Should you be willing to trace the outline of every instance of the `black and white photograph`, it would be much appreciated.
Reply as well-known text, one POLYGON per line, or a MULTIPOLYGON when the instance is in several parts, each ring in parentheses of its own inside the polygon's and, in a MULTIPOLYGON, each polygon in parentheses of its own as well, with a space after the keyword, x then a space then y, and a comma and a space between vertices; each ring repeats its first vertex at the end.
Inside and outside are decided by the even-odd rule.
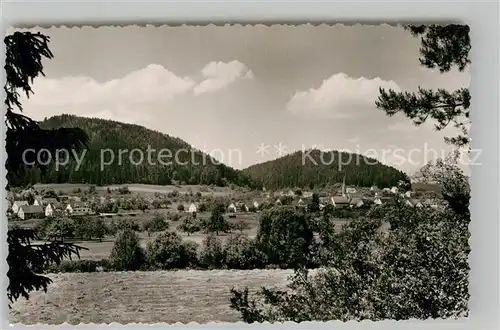
POLYGON ((471 148, 470 27, 464 24, 357 24, 219 25, 151 25, 9 28, 5 36, 5 93, 6 156, 8 317, 11 324, 208 323, 243 323, 326 321, 461 319, 469 316, 470 167, 478 165, 482 151, 471 148))

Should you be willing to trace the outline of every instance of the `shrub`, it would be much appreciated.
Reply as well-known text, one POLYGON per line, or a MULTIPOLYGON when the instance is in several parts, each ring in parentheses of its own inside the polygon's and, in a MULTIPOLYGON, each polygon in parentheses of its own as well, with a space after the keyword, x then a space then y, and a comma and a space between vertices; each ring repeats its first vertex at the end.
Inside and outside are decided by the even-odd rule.
POLYGON ((241 235, 234 235, 229 237, 224 247, 225 266, 230 269, 263 269, 266 265, 266 256, 258 247, 255 241, 248 238, 248 237, 241 235))
POLYGON ((196 242, 190 241, 186 241, 184 242, 183 243, 183 251, 186 264, 187 267, 196 267, 199 265, 198 254, 199 246, 196 242))
POLYGON ((137 270, 142 268, 145 264, 145 255, 143 249, 141 248, 138 235, 133 231, 129 229, 125 229, 124 231, 119 232, 112 250, 110 258, 114 268, 118 270, 137 270))
POLYGON ((128 218, 122 218, 115 222, 114 221, 110 224, 116 227, 114 228, 116 229, 112 229, 112 231, 116 230, 117 231, 129 230, 134 231, 140 231, 141 229, 139 225, 135 220, 128 218))
POLYGON ((185 211, 185 208, 183 204, 178 204, 177 209, 177 211, 181 212, 185 211))
POLYGON ((223 246, 221 240, 215 236, 209 234, 203 241, 199 259, 200 265, 206 268, 213 269, 221 268, 225 262, 225 255, 223 246))
POLYGON ((131 192, 127 186, 125 186, 118 188, 119 195, 120 194, 124 195, 126 194, 130 194, 131 192))
POLYGON ((47 268, 46 273, 71 273, 75 272, 82 273, 93 272, 97 272, 101 267, 103 271, 109 271, 113 270, 111 263, 108 259, 103 259, 99 260, 66 260, 62 261, 59 265, 53 264, 47 268))
POLYGON ((187 267, 191 261, 187 255, 186 245, 183 245, 182 238, 176 232, 165 232, 156 237, 153 241, 148 243, 146 251, 148 261, 151 266, 161 269, 172 269, 174 268, 179 269, 187 267))

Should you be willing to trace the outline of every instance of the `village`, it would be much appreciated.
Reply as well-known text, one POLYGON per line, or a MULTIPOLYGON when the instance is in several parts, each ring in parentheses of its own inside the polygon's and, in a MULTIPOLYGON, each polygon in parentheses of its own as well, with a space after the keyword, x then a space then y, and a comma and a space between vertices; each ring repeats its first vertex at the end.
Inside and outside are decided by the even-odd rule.
MULTIPOLYGON (((259 192, 253 191, 244 192, 240 191, 234 191, 223 196, 214 197, 209 188, 196 186, 199 190, 196 194, 191 191, 180 192, 176 190, 172 190, 162 193, 158 191, 153 194, 147 194, 140 192, 133 193, 127 186, 113 189, 89 185, 87 189, 75 188, 68 194, 56 194, 52 188, 38 189, 32 188, 15 193, 11 192, 8 197, 8 216, 11 221, 17 220, 40 219, 54 217, 64 217, 96 215, 102 217, 125 216, 135 216, 146 211, 151 211, 157 209, 171 209, 181 213, 191 214, 206 211, 206 203, 217 201, 225 205, 227 213, 254 213, 274 205, 293 205, 297 207, 307 207, 315 192, 288 189, 274 192, 264 190, 259 192)), ((434 208, 438 208, 439 187, 431 184, 414 184, 412 190, 402 191, 397 187, 379 189, 375 186, 365 189, 353 187, 347 187, 343 183, 341 188, 333 195, 330 189, 318 190, 320 210, 329 205, 335 208, 358 208, 373 205, 382 205, 397 195, 405 199, 407 206, 416 207, 428 206, 434 208)))

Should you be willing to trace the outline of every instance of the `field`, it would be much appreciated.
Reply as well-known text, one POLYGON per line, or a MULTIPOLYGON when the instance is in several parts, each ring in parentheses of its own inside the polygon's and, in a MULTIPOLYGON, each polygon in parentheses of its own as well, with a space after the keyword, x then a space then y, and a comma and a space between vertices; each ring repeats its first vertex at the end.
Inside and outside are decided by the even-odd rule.
POLYGON ((241 288, 248 286, 251 291, 257 290, 262 286, 285 286, 291 270, 260 270, 238 271, 225 270, 209 271, 189 271, 122 272, 106 273, 82 273, 50 274, 53 281, 47 293, 40 291, 33 292, 28 301, 21 297, 13 304, 9 314, 10 323, 34 324, 38 323, 59 324, 65 322, 73 324, 84 323, 105 323, 118 322, 124 324, 131 322, 155 323, 160 322, 172 323, 179 322, 187 323, 192 322, 204 323, 211 322, 239 322, 239 313, 229 308, 230 288, 241 288))
MULTIPOLYGON (((205 189, 199 185, 159 185, 137 184, 123 184, 124 185, 96 186, 96 192, 104 192, 108 189, 106 188, 115 189, 125 186, 127 186, 131 192, 145 194, 143 195, 158 193, 167 193, 177 191, 180 193, 187 193, 191 192, 195 193, 199 192, 203 195, 223 196, 227 196, 235 192, 231 188, 225 187, 205 187, 205 189)), ((86 184, 35 184, 34 187, 37 190, 48 188, 55 190, 56 192, 60 191, 66 194, 70 194, 76 189, 81 189, 82 190, 87 189, 92 185, 86 184)))

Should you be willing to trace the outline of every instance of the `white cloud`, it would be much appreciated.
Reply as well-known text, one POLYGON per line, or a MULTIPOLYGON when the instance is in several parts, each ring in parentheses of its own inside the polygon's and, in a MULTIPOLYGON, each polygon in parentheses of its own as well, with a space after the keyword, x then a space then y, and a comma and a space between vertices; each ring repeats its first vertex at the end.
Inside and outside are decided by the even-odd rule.
POLYGON ((231 61, 227 63, 223 62, 214 62, 209 63, 203 68, 201 72, 205 79, 194 87, 193 93, 196 95, 208 92, 216 91, 224 88, 232 83, 242 79, 253 79, 254 77, 253 72, 244 64, 238 61, 231 61))
POLYGON ((289 101, 287 105, 287 110, 292 113, 309 117, 330 118, 346 118, 356 116, 355 112, 368 107, 373 108, 376 100, 379 94, 379 87, 394 89, 396 91, 400 91, 399 86, 393 81, 386 81, 378 77, 370 79, 364 77, 356 78, 352 78, 343 73, 337 73, 323 81, 320 87, 316 88, 311 88, 306 91, 297 91, 289 101))
POLYGON ((33 118, 38 119, 64 113, 76 114, 81 116, 113 119, 128 122, 141 122, 155 115, 147 111, 164 111, 167 104, 179 97, 193 97, 192 93, 197 94, 218 90, 223 88, 239 79, 253 79, 253 74, 243 63, 236 61, 227 63, 219 62, 211 62, 205 66, 201 72, 205 79, 199 85, 193 78, 179 76, 158 64, 151 64, 144 68, 130 73, 120 78, 102 82, 86 76, 66 77, 55 79, 40 77, 35 80, 32 87, 35 94, 28 99, 24 98, 22 102, 26 113, 33 118))

